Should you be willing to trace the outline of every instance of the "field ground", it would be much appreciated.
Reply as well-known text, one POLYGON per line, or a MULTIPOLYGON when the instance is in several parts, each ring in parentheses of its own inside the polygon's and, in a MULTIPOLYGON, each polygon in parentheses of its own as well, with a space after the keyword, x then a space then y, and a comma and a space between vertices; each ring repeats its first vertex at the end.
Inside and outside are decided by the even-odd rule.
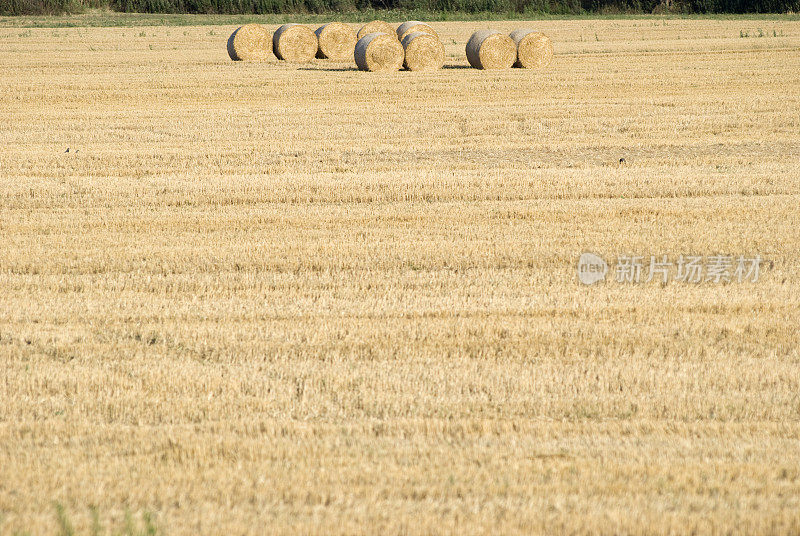
MULTIPOLYGON (((800 533, 800 124, 800 22, 784 20, 643 20, 551 20, 538 24, 556 41, 556 60, 548 71, 481 72, 465 68, 464 43, 479 23, 435 23, 448 51, 447 68, 435 73, 361 74, 350 64, 245 64, 228 61, 224 44, 234 26, 36 29, 0 28, 0 513, 0 533, 55 531, 54 501, 64 504, 78 530, 87 529, 93 505, 107 524, 149 510, 170 535, 224 534, 735 533, 800 533), (768 260, 758 282, 580 285, 576 262, 584 250, 604 255, 759 254, 768 260)), ((498 21, 491 26, 509 30, 529 24, 498 21)))

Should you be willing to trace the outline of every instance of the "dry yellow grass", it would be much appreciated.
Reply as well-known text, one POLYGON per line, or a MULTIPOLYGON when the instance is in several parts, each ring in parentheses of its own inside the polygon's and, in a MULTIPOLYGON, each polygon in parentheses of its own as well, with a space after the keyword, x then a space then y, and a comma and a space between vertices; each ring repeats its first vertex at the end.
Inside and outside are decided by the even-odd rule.
POLYGON ((300 68, 281 62, 229 62, 224 42, 234 27, 104 29, 0 29, 0 368, 0 531, 53 532, 52 500, 64 503, 78 529, 88 528, 90 504, 106 519, 151 509, 168 534, 316 534, 797 533, 800 529, 800 337, 796 328, 800 309, 800 139, 800 23, 734 20, 492 22, 501 31, 532 26, 553 38, 557 58, 546 71, 468 69, 463 48, 476 23, 432 23, 446 45, 446 69, 424 73, 370 73, 332 69, 319 60, 300 68), (574 273, 578 254, 587 250, 603 254, 760 253, 773 263, 758 283, 580 286, 574 273), (758 26, 770 37, 739 38, 758 26))

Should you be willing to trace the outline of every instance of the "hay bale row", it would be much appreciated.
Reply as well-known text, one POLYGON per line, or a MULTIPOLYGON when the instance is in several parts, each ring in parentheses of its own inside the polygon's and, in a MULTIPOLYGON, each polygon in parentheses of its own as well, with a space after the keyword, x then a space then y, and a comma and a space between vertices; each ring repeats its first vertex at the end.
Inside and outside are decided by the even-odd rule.
POLYGON ((316 56, 318 49, 318 42, 317 35, 307 27, 303 25, 290 23, 282 25, 273 36, 273 50, 277 58, 284 61, 301 63, 310 61, 316 56))
POLYGON ((357 42, 354 52, 354 57, 356 64, 361 71, 397 71, 402 67, 404 59, 404 48, 394 35, 378 32, 365 35, 357 42))
MULTIPOLYGON (((296 24, 284 24, 272 35, 263 25, 247 24, 236 29, 229 38, 227 44, 229 56, 236 61, 256 61, 268 59, 272 50, 278 59, 293 62, 309 62, 315 57, 346 61, 353 56, 359 69, 370 71, 385 71, 398 70, 401 66, 408 70, 437 70, 444 64, 444 48, 435 31, 427 24, 417 21, 403 22, 395 31, 384 21, 375 20, 364 25, 357 34, 347 25, 339 22, 325 24, 313 32, 307 26, 296 24)), ((465 46, 468 63, 476 69, 502 69, 511 67, 530 68, 543 68, 551 63, 553 55, 553 47, 550 38, 540 32, 530 29, 518 29, 507 35, 497 30, 485 29, 474 32, 465 46)))
POLYGON ((347 25, 340 22, 334 22, 323 25, 315 31, 318 42, 317 58, 328 59, 336 61, 346 61, 353 58, 355 45, 357 40, 356 33, 347 25))
POLYGON ((354 53, 357 66, 362 70, 369 71, 395 71, 403 67, 408 70, 417 71, 436 70, 443 66, 445 54, 443 45, 436 34, 420 31, 407 31, 409 27, 420 27, 420 23, 413 22, 408 24, 404 29, 402 24, 398 31, 384 32, 374 32, 365 35, 358 40, 354 53), (400 35, 404 35, 402 41, 396 38, 400 35))
POLYGON ((259 24, 246 24, 236 29, 229 38, 227 44, 228 53, 231 59, 235 61, 262 61, 267 59, 271 56, 272 46, 272 35, 265 27, 259 24))
POLYGON ((479 69, 503 69, 512 67, 531 68, 542 68, 551 62, 553 54, 553 47, 550 38, 540 32, 529 29, 517 29, 508 36, 497 30, 486 29, 477 31, 473 34, 467 43, 466 48, 467 59, 472 67, 479 69))

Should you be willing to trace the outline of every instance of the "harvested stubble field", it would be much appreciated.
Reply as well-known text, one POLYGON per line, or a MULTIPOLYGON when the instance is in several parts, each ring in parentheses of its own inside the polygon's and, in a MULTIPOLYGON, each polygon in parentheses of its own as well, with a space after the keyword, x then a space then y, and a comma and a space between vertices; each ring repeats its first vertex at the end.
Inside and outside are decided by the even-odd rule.
POLYGON ((359 533, 798 533, 800 523, 800 22, 778 20, 605 20, 432 24, 446 45, 446 67, 438 72, 362 73, 351 63, 231 63, 225 42, 235 26, 41 29, 0 28, 0 513, 0 533, 55 531, 54 501, 64 504, 76 529, 88 529, 93 505, 105 523, 118 523, 125 513, 151 511, 168 534, 359 533), (760 254, 770 262, 757 283, 579 284, 575 262, 583 250, 605 255, 760 254), (549 69, 483 72, 467 68, 463 43, 480 26, 542 29, 554 40, 556 57, 549 69))

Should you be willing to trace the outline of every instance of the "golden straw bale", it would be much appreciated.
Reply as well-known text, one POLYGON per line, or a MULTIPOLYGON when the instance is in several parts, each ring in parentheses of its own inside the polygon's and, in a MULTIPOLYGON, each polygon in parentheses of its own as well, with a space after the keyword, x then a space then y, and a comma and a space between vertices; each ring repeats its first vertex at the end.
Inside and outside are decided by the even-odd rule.
POLYGON ((381 20, 374 20, 366 24, 358 31, 357 35, 357 39, 360 39, 366 35, 372 33, 381 33, 394 34, 395 30, 393 26, 386 22, 381 20))
POLYGON ((354 48, 357 40, 355 31, 349 26, 340 22, 332 22, 319 27, 315 32, 318 42, 317 58, 325 58, 337 61, 353 60, 354 48))
POLYGON ((315 57, 318 47, 317 36, 312 30, 305 26, 297 24, 284 24, 273 34, 273 48, 276 58, 290 62, 306 62, 310 61, 315 57))
POLYGON ((406 35, 415 32, 421 32, 433 35, 438 38, 438 34, 434 31, 432 27, 425 23, 418 21, 407 21, 398 26, 396 31, 398 39, 402 42, 406 35))
POLYGON ((271 54, 271 43, 272 37, 270 31, 260 24, 247 24, 238 28, 232 33, 227 42, 227 48, 230 58, 235 61, 262 61, 270 58, 271 54))
POLYGON ((488 29, 475 31, 466 44, 466 55, 471 66, 478 69, 499 69, 510 68, 516 60, 517 51, 514 41, 507 35, 497 30, 488 29))
POLYGON ((553 47, 551 39, 543 33, 530 29, 519 29, 514 31, 510 34, 510 38, 515 42, 517 49, 517 57, 513 67, 530 68, 541 68, 545 67, 551 63, 553 55, 553 47))
POLYGON ((376 32, 367 35, 363 37, 357 42, 354 53, 355 61, 359 69, 366 71, 396 71, 400 69, 403 64, 404 58, 404 50, 401 44, 394 35, 376 32))
POLYGON ((423 70, 439 70, 444 64, 445 53, 444 48, 440 40, 435 36, 421 32, 413 32, 405 36, 402 42, 405 54, 404 65, 406 69, 414 71, 423 70))

